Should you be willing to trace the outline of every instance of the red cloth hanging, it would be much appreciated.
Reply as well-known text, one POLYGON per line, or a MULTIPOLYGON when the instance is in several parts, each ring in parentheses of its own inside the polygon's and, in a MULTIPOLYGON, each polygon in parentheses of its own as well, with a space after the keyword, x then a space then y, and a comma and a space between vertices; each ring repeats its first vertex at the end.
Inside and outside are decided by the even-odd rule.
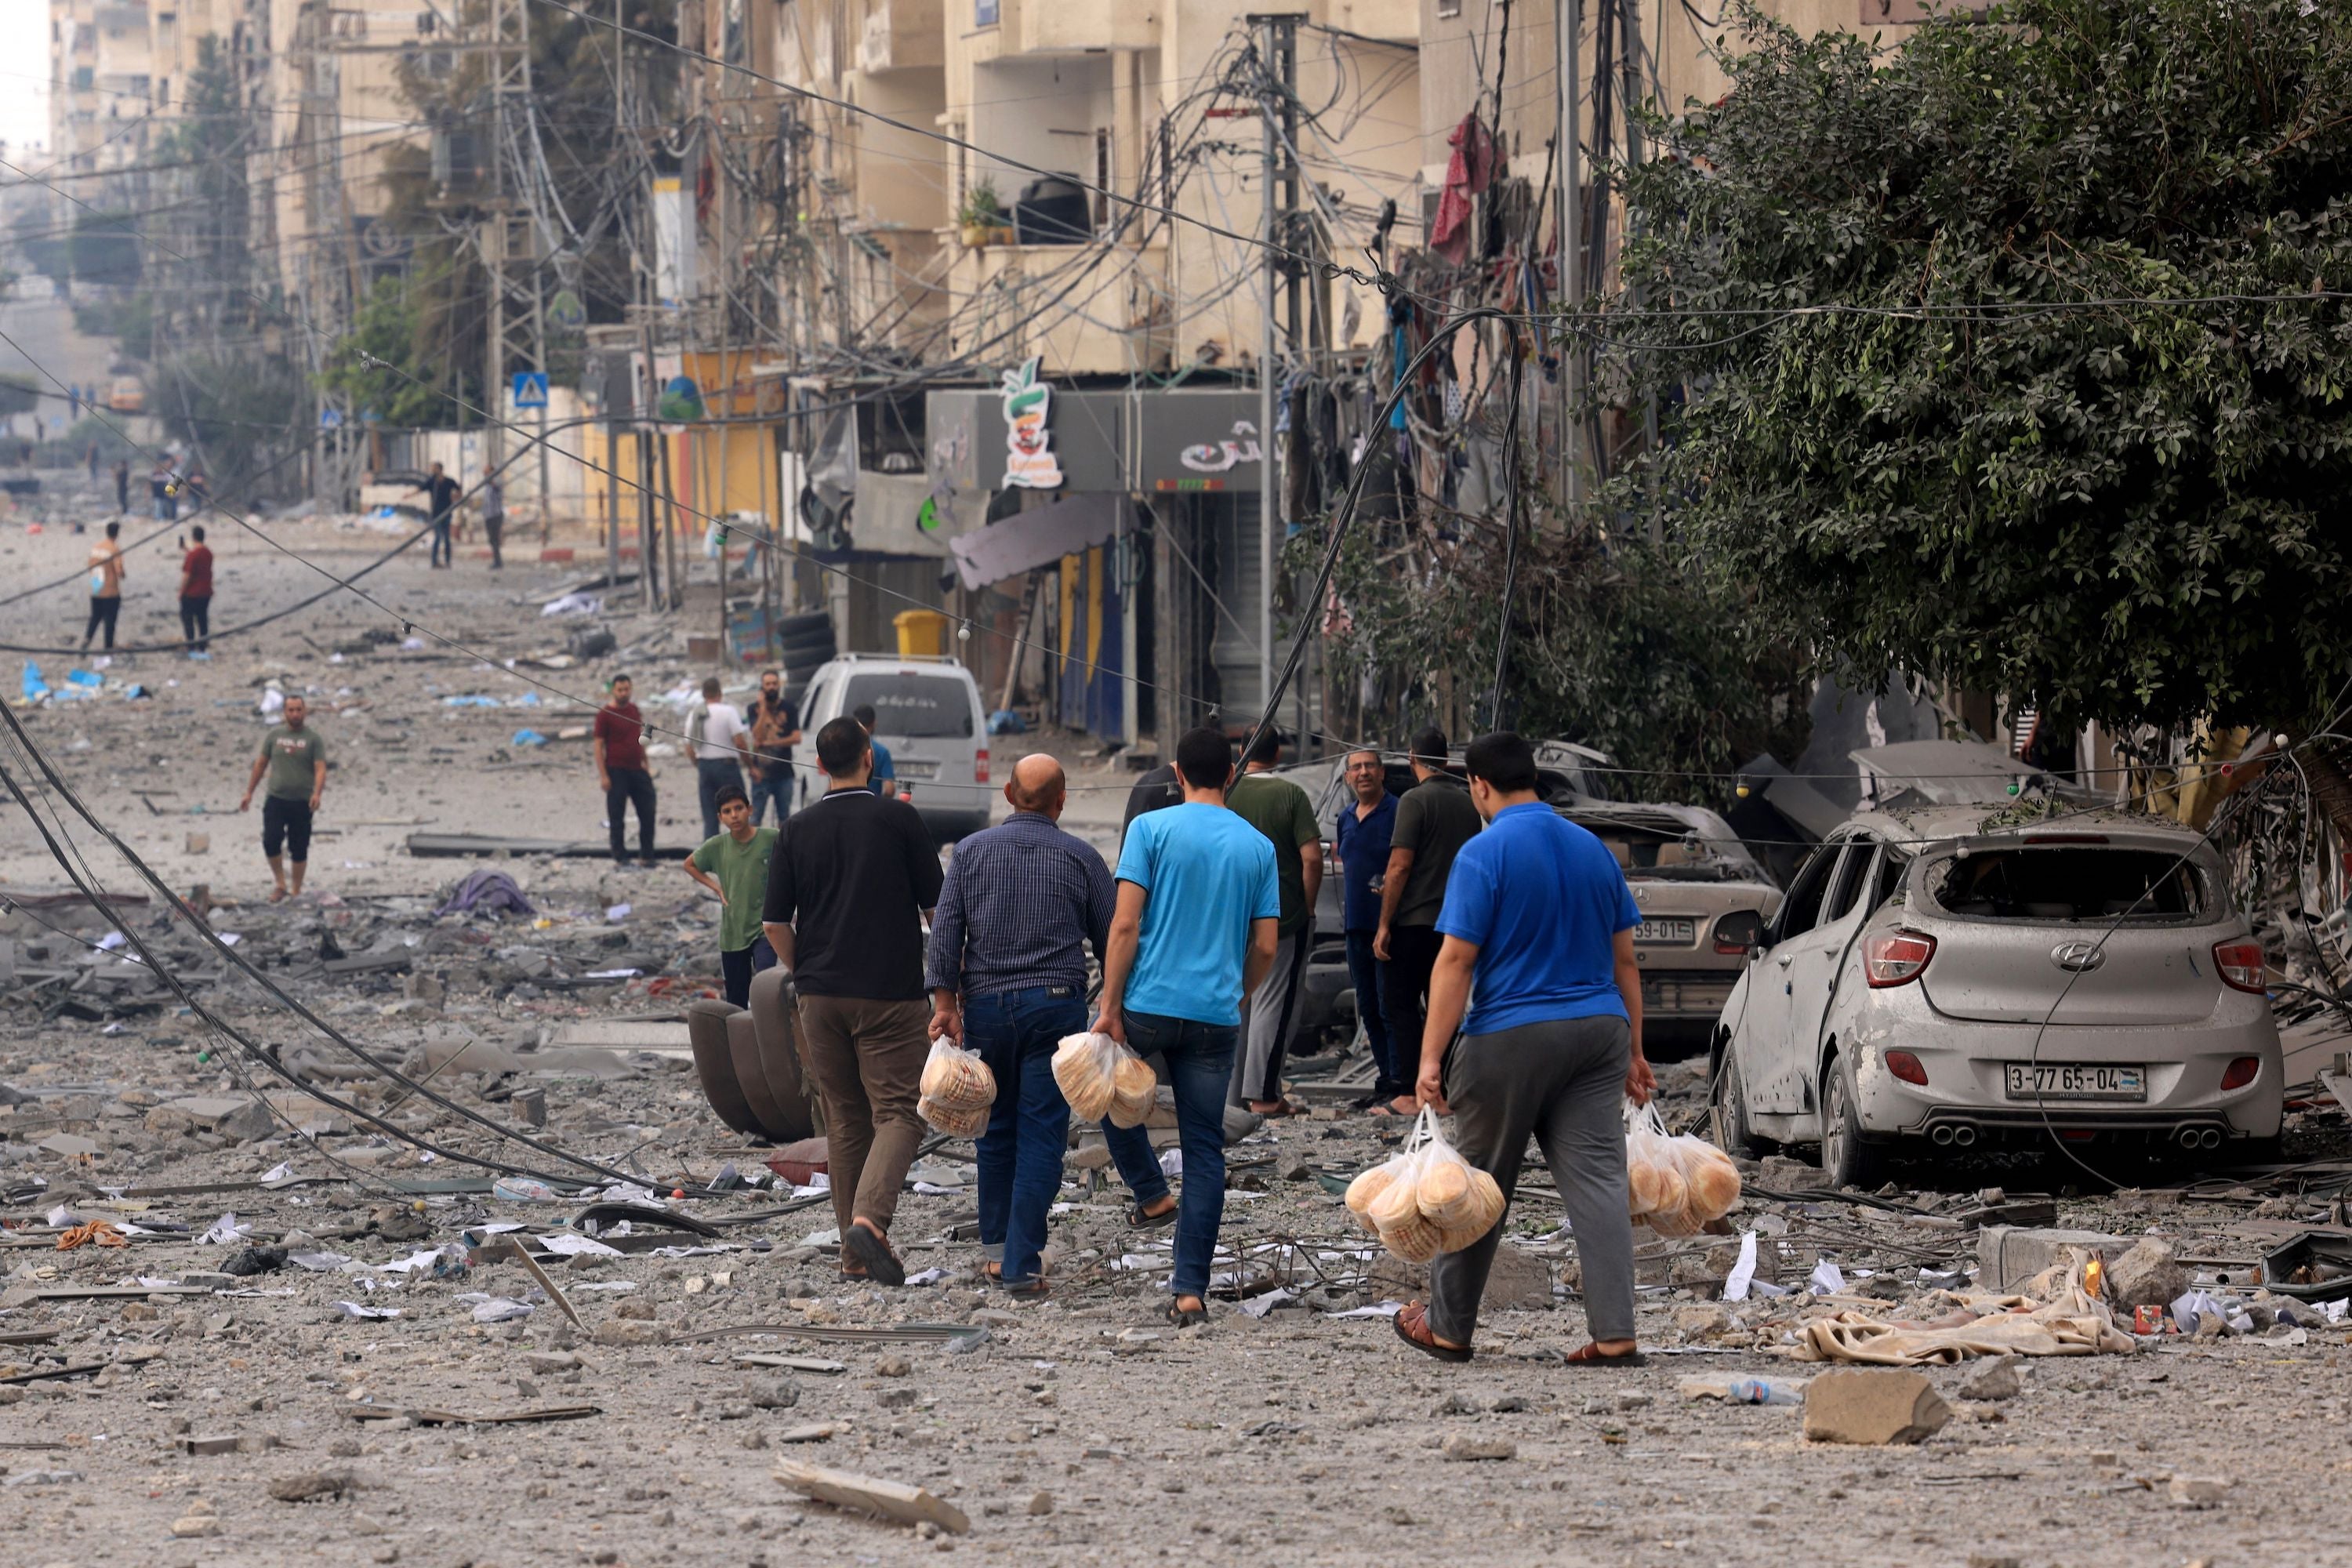
POLYGON ((1495 151, 1491 135, 1474 110, 1449 133, 1448 142, 1452 149, 1431 237, 1431 247, 1448 261, 1458 265, 1467 258, 1473 198, 1486 189, 1494 173, 1495 151))

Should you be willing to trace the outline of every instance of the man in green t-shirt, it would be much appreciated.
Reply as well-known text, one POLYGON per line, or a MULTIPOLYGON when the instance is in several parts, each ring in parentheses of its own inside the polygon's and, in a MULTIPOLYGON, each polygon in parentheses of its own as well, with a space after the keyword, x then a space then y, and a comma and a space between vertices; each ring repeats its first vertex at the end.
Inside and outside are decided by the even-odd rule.
POLYGON ((1322 846, 1311 801, 1297 784, 1269 775, 1280 756, 1281 736, 1270 727, 1259 735, 1226 799, 1230 809, 1260 832, 1274 847, 1281 910, 1276 961, 1262 984, 1244 1002, 1241 1047, 1236 1052, 1229 1101, 1267 1117, 1295 1113, 1281 1087, 1282 1071, 1314 935, 1314 910, 1323 874, 1322 846))
POLYGON ((686 874, 720 898, 720 957, 726 1000, 740 1007, 748 1005, 749 987, 755 973, 776 964, 776 955, 764 934, 761 925, 772 850, 779 836, 776 827, 754 827, 749 801, 740 785, 725 784, 717 789, 715 802, 722 831, 701 845, 685 862, 686 874))
POLYGON ((254 792, 268 773, 268 786, 264 802, 262 843, 276 884, 269 901, 278 903, 302 891, 314 816, 322 798, 327 765, 327 749, 319 732, 308 727, 306 698, 297 692, 284 698, 283 722, 264 736, 238 810, 250 810, 254 792))

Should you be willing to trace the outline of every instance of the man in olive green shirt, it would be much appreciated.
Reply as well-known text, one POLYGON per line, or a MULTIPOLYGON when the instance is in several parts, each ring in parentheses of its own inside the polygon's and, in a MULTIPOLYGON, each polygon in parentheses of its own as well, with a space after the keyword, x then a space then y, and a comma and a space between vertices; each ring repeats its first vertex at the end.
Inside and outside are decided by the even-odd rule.
POLYGON ((1263 984, 1243 1005, 1241 1047, 1235 1053, 1229 1102, 1269 1117, 1295 1113, 1280 1087, 1287 1044, 1314 938, 1314 910, 1322 879, 1322 847, 1313 807, 1305 791, 1291 781, 1269 776, 1280 755, 1281 736, 1270 728, 1261 733, 1244 763, 1244 774, 1227 793, 1228 808, 1258 830, 1274 847, 1281 908, 1276 959, 1263 984))
POLYGON ((265 734, 238 810, 250 810, 254 791, 268 774, 263 816, 263 847, 276 883, 269 900, 274 903, 299 894, 302 889, 314 816, 322 797, 327 768, 327 749, 319 732, 307 726, 307 701, 302 695, 294 692, 284 699, 283 722, 265 734))
POLYGON ((701 845, 685 862, 686 874, 720 898, 720 957, 726 1000, 740 1007, 748 1005, 749 986, 755 973, 774 965, 777 956, 765 936, 761 925, 772 850, 778 837, 778 828, 754 826, 750 803, 740 784, 720 785, 714 797, 722 831, 701 845))

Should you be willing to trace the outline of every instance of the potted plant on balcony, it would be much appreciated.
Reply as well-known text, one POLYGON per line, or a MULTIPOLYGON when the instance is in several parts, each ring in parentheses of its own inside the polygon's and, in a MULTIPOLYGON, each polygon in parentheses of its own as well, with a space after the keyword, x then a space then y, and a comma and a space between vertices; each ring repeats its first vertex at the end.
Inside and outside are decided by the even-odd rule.
POLYGON ((970 186, 957 215, 961 240, 967 247, 977 247, 992 243, 999 230, 1009 223, 992 181, 982 176, 970 186))

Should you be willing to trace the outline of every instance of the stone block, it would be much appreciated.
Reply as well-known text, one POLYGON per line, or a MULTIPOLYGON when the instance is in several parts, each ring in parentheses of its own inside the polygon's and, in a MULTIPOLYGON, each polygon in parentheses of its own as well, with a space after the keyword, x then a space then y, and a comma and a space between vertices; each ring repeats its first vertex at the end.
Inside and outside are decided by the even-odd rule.
POLYGON ((1811 1377, 1805 1394, 1804 1434, 1810 1441, 1870 1445, 1917 1443, 1941 1428, 1950 1419, 1951 1410, 1925 1375, 1909 1370, 1888 1368, 1840 1368, 1811 1377))
POLYGON ((2049 1268, 2066 1262, 2068 1248, 2079 1248, 2100 1258, 2104 1264, 2120 1257, 2132 1244, 2128 1238, 2092 1231, 1992 1226, 1979 1231, 1978 1283, 1980 1289, 1999 1292, 2014 1292, 2049 1268))
POLYGON ((2105 1289, 2109 1301, 2121 1309, 2168 1305, 2189 1289, 2190 1274, 2178 1263, 2171 1245, 2157 1237, 2144 1237, 2105 1266, 2105 1289))

